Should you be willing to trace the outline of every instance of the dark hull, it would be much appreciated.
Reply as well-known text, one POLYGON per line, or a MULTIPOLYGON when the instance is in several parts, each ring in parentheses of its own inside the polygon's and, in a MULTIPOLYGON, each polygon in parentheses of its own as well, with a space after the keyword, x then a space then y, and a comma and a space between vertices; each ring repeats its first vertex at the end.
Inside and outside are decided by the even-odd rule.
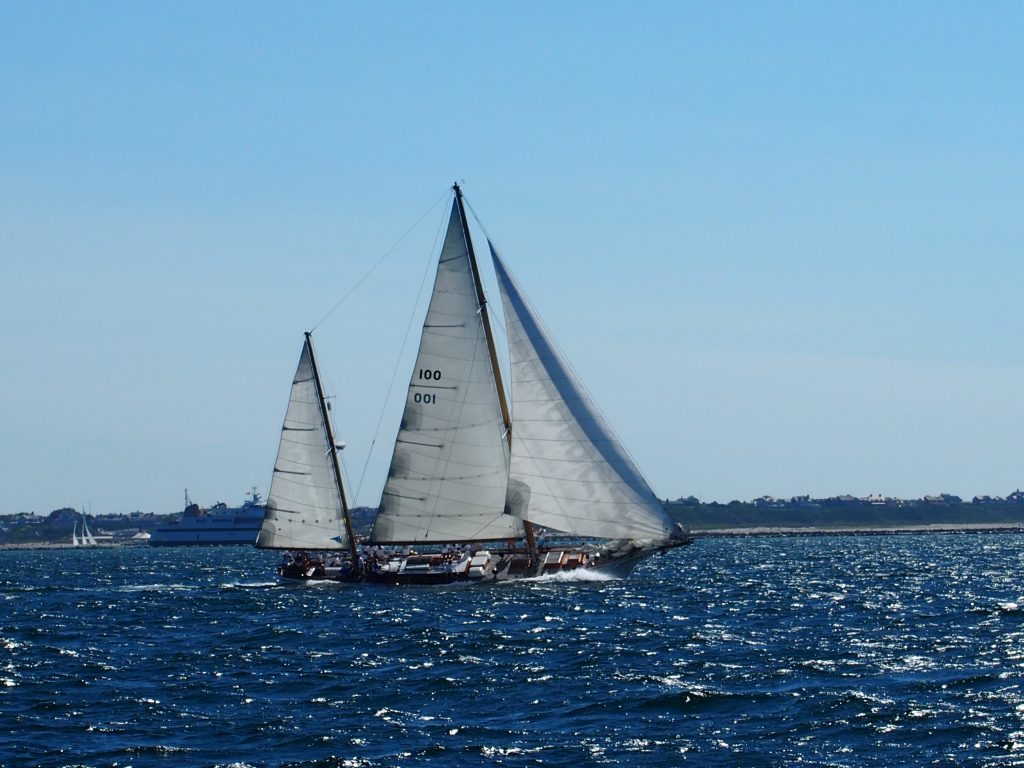
POLYGON ((623 545, 612 548, 550 548, 540 551, 535 559, 523 551, 485 552, 459 560, 443 555, 393 556, 374 560, 360 568, 353 568, 348 564, 342 567, 327 567, 315 561, 285 564, 278 569, 282 581, 293 583, 318 582, 367 583, 401 586, 430 586, 466 583, 491 583, 534 578, 562 573, 585 571, 618 579, 627 578, 638 563, 647 558, 692 543, 692 539, 686 538, 648 547, 623 545))

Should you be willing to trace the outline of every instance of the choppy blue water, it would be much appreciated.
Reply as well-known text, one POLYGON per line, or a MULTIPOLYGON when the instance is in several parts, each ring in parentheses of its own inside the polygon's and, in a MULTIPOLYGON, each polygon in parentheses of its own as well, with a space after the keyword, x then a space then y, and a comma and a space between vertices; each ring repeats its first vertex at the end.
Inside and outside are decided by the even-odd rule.
POLYGON ((554 580, 470 587, 394 588, 362 585, 278 586, 270 576, 278 556, 245 548, 0 551, 0 764, 7 766, 599 766, 789 766, 1024 765, 1024 560, 1020 535, 946 535, 856 537, 701 539, 694 546, 642 565, 630 580, 589 582, 554 580))

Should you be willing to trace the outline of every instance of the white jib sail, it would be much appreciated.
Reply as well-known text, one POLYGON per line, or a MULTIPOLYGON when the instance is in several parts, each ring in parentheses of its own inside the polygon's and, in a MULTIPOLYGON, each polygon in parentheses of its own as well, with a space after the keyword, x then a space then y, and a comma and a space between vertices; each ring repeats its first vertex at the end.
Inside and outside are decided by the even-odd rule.
POLYGON ((317 392, 313 366, 308 345, 304 345, 292 386, 261 530, 255 546, 267 548, 328 550, 346 548, 348 543, 344 521, 342 501, 335 477, 331 453, 336 448, 329 443, 317 392))
POLYGON ((536 524, 577 535, 606 538, 659 539, 673 536, 677 528, 585 389, 492 245, 489 242, 503 303, 509 343, 513 432, 508 502, 512 513, 536 524))
POLYGON ((457 206, 453 205, 400 428, 372 536, 373 542, 388 543, 489 541, 520 537, 524 531, 520 520, 504 513, 508 473, 508 449, 474 281, 468 255, 467 238, 457 206))

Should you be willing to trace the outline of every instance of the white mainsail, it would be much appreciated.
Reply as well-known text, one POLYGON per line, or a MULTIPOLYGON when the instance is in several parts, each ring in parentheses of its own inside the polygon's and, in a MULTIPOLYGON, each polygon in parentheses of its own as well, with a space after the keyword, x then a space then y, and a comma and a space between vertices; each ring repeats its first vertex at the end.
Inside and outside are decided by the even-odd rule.
POLYGON ((77 519, 73 524, 72 541, 72 546, 82 546, 84 543, 84 541, 80 543, 77 533, 78 525, 77 519))
POLYGON ((513 428, 508 502, 511 513, 537 524, 575 535, 605 538, 662 539, 678 535, 677 528, 571 368, 491 243, 489 243, 502 298, 509 344, 513 428))
POLYGON ((509 461, 508 447, 481 313, 487 310, 480 305, 469 256, 468 236, 456 201, 453 205, 394 453, 371 538, 376 543, 484 541, 518 538, 524 533, 521 520, 504 513, 509 461))
POLYGON ((349 543, 344 521, 344 507, 335 473, 332 452, 337 450, 329 439, 320 402, 309 340, 304 345, 293 381, 262 526, 257 538, 256 547, 267 548, 325 550, 347 548, 349 543))

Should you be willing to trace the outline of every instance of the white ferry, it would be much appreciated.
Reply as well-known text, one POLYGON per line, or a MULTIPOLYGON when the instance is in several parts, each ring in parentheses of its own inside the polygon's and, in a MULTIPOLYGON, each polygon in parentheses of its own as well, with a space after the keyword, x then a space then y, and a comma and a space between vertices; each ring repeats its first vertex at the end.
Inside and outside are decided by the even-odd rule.
POLYGON ((206 510, 190 500, 186 490, 186 506, 179 521, 156 528, 149 539, 150 546, 254 545, 264 517, 265 507, 259 494, 254 487, 241 507, 229 507, 221 501, 206 510))

